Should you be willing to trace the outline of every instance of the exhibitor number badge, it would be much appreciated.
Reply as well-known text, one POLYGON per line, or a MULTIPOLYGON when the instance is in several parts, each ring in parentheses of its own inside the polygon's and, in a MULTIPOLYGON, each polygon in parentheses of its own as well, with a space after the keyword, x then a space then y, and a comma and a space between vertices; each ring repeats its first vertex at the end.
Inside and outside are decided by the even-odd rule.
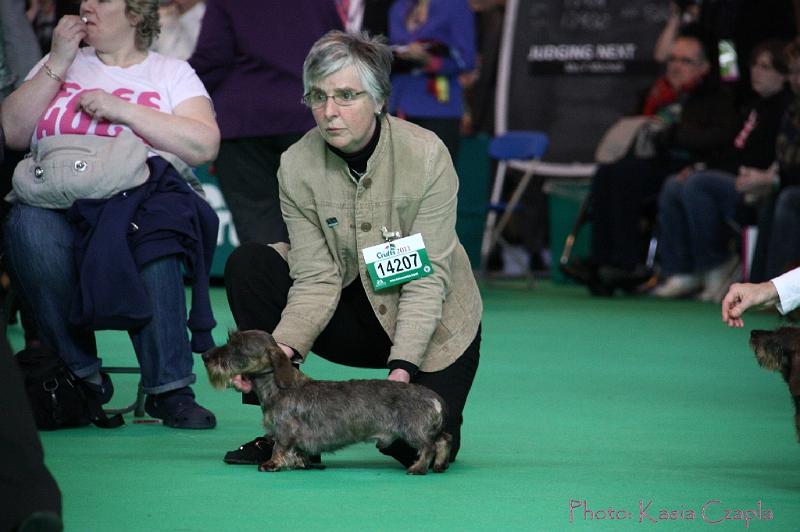
POLYGON ((380 290, 426 276, 433 272, 421 234, 418 233, 407 237, 363 249, 362 253, 364 257, 369 275, 375 290, 380 290))

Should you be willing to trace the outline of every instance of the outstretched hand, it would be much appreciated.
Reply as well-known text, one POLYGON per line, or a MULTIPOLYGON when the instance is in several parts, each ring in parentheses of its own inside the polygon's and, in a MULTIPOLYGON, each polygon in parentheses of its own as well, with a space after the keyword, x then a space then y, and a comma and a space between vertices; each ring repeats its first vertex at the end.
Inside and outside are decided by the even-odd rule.
POLYGON ((745 311, 750 308, 757 305, 775 304, 778 300, 778 294, 775 286, 772 282, 768 281, 767 282, 755 284, 751 283, 735 283, 730 287, 721 304, 722 320, 730 327, 735 327, 740 328, 744 326, 744 322, 742 316, 745 311))

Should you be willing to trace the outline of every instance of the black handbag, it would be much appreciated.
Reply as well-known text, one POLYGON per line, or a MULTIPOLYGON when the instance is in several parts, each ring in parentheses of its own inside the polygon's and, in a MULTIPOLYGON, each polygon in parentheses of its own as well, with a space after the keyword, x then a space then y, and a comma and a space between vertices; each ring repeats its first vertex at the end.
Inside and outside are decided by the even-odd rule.
POLYGON ((96 395, 87 389, 82 380, 78 378, 67 368, 59 357, 44 347, 23 350, 16 355, 17 362, 24 376, 26 392, 34 415, 36 426, 41 430, 55 430, 63 428, 84 426, 92 423, 101 428, 114 428, 124 424, 122 416, 118 414, 110 418, 106 416, 96 395))

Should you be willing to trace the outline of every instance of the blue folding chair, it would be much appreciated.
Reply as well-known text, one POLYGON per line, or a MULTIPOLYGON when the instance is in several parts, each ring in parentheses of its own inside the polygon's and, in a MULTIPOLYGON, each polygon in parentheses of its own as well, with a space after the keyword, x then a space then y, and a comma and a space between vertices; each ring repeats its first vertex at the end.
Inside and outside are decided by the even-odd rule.
POLYGON ((482 276, 486 274, 489 255, 495 244, 508 245, 502 236, 503 232, 536 170, 536 162, 540 161, 549 146, 549 137, 544 133, 537 131, 510 131, 492 138, 489 147, 489 155, 498 162, 482 240, 480 269, 482 276), (524 173, 507 202, 501 202, 506 173, 511 162, 519 162, 525 165, 524 173))

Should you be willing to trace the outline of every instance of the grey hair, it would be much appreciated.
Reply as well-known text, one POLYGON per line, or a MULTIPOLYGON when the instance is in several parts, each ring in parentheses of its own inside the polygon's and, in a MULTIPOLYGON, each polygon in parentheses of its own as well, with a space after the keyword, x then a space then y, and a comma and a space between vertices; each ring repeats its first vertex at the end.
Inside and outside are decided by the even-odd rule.
POLYGON ((159 9, 159 0, 125 0, 126 8, 126 14, 137 19, 135 39, 135 45, 138 50, 143 51, 149 49, 152 44, 160 33, 159 9))
POLYGON ((383 37, 369 36, 366 32, 354 33, 347 33, 337 30, 331 30, 314 43, 303 64, 303 78, 304 94, 308 93, 314 84, 348 66, 354 67, 367 92, 379 108, 385 104, 391 92, 391 83, 390 78, 392 62, 392 54, 383 37))

